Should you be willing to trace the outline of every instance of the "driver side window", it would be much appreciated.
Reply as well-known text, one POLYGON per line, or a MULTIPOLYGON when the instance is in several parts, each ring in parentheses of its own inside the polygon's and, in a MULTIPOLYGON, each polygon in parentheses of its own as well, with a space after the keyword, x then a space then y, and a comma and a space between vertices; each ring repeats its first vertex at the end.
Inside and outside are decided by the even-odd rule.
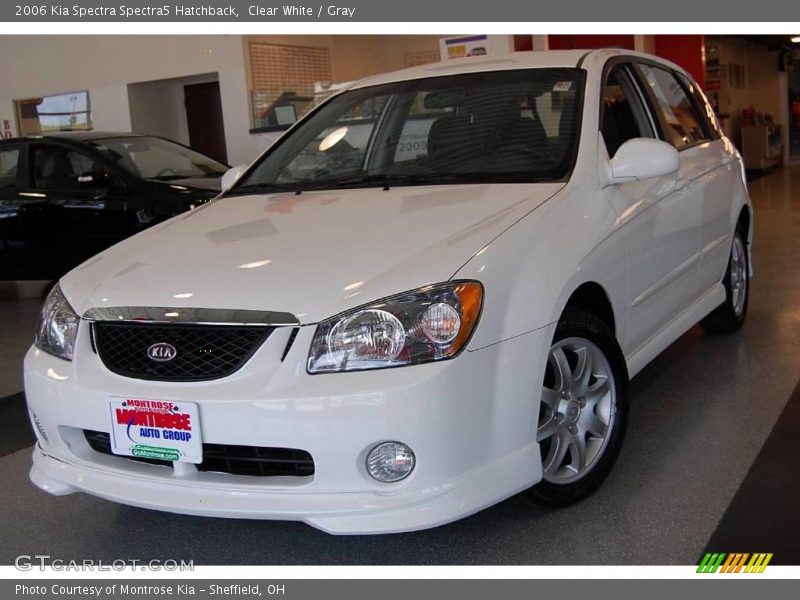
POLYGON ((650 138, 654 137, 653 131, 643 105, 636 90, 635 84, 629 72, 625 66, 619 66, 612 69, 608 75, 603 91, 603 99, 601 119, 601 129, 608 153, 609 158, 613 158, 620 146, 628 140, 636 138, 650 138))
POLYGON ((96 164, 93 159, 82 153, 65 146, 55 145, 43 145, 35 148, 33 152, 33 180, 35 189, 67 191, 78 190, 82 187, 81 176, 86 173, 105 170, 101 164, 96 164))

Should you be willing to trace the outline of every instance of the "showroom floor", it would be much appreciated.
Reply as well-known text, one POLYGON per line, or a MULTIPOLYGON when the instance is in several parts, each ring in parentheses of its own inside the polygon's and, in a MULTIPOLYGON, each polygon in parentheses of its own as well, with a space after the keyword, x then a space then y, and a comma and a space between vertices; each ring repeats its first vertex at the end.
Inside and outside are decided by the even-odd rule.
POLYGON ((210 564, 692 564, 708 546, 721 551, 776 552, 774 562, 800 562, 794 542, 800 533, 797 457, 800 415, 800 393, 793 394, 800 372, 800 167, 758 177, 749 184, 756 208, 755 269, 748 322, 742 333, 729 337, 706 336, 695 327, 633 380, 629 433, 616 468, 598 493, 576 506, 557 511, 532 507, 521 495, 460 522, 428 531, 381 537, 333 537, 298 523, 235 521, 174 515, 125 507, 80 494, 57 498, 38 491, 27 481, 31 437, 25 421, 20 363, 31 336, 39 301, 31 289, 19 300, 12 284, 0 284, 0 476, 4 489, 0 502, 0 563, 8 564, 19 554, 45 553, 59 559, 119 559, 182 558, 210 564))

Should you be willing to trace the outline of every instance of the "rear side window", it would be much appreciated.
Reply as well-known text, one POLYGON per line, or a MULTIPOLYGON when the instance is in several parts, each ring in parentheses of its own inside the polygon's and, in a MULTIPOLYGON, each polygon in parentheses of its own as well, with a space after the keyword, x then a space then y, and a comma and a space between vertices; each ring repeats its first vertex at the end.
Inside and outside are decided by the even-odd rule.
POLYGON ((642 63, 640 67, 644 77, 651 90, 661 112, 667 127, 665 133, 672 144, 679 149, 709 139, 700 117, 693 101, 676 78, 670 71, 642 63))
POLYGON ((707 131, 711 133, 713 138, 718 139, 723 136, 714 112, 704 95, 696 84, 687 77, 680 73, 677 73, 677 76, 684 86, 694 98, 697 106, 699 107, 699 112, 707 131))
POLYGON ((654 137, 645 109, 641 102, 635 85, 626 68, 621 66, 610 70, 603 89, 602 120, 602 133, 610 159, 614 156, 621 145, 630 139, 654 137))
POLYGON ((11 147, 0 149, 0 189, 14 188, 16 184, 18 167, 20 155, 20 147, 11 147))

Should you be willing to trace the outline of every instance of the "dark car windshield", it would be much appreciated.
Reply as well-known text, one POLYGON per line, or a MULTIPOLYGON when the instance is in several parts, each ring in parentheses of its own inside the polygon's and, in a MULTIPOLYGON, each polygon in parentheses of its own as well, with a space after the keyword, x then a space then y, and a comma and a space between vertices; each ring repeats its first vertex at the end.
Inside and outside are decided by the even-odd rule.
POLYGON ((400 82, 347 91, 331 99, 270 150, 230 191, 235 194, 258 190, 287 191, 396 185, 419 185, 447 183, 560 181, 568 174, 574 158, 582 98, 583 78, 580 69, 545 68, 456 75, 400 82))
POLYGON ((176 143, 158 137, 135 136, 94 140, 90 143, 108 158, 122 168, 141 178, 164 180, 221 176, 227 170, 227 166, 207 156, 176 143))

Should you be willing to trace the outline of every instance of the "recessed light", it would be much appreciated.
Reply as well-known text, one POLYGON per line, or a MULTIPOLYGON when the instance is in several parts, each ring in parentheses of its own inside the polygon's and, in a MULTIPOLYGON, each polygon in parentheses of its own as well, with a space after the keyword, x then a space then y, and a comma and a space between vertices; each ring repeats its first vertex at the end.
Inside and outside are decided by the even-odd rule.
POLYGON ((800 43, 800 36, 794 36, 790 38, 790 41, 793 43, 800 43))
POLYGON ((265 260, 260 260, 246 263, 239 265, 238 269, 251 269, 269 265, 272 261, 268 259, 263 259, 265 260))

